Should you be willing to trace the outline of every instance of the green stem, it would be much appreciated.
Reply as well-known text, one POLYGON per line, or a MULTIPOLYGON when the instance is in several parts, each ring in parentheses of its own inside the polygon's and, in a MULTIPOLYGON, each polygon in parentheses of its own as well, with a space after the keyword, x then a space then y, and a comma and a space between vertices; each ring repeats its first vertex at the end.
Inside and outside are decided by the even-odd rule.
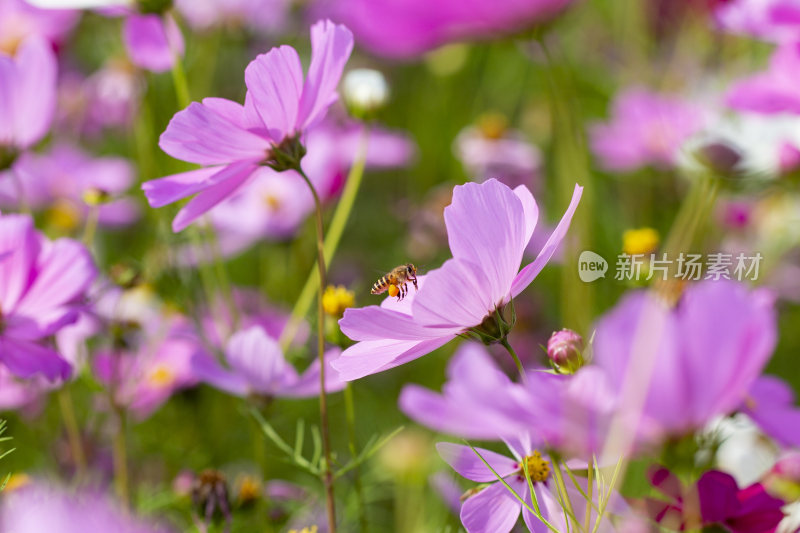
MULTIPOLYGON (((358 456, 355 427, 355 409, 352 384, 346 382, 344 393, 349 445, 351 455, 355 458, 358 456)), ((357 465, 353 471, 353 479, 357 502, 360 526, 360 530, 364 533, 368 532, 368 525, 360 473, 360 469, 357 465)))
POLYGON ((114 484, 117 497, 127 506, 129 503, 129 481, 127 460, 126 427, 125 413, 121 407, 115 405, 114 409, 117 419, 117 427, 112 439, 112 456, 114 468, 114 484))
MULTIPOLYGON (((340 200, 332 218, 328 234, 323 245, 324 258, 326 262, 331 262, 335 254, 353 208, 363 177, 367 151, 368 131, 365 127, 361 144, 354 163, 350 171, 340 200)), ((289 320, 280 337, 280 344, 285 352, 297 333, 299 327, 310 308, 315 293, 320 285, 320 280, 313 270, 309 275, 298 299, 293 309, 289 320)), ((325 287, 324 283, 320 286, 325 287)))
POLYGON ((189 87, 181 57, 175 54, 172 71, 171 70, 176 97, 179 109, 183 109, 189 106, 191 99, 189 87))
POLYGON ((336 533, 336 520, 330 438, 325 381, 325 362, 324 358, 325 328, 324 324, 325 316, 322 300, 324 288, 327 282, 326 267, 324 249, 324 233, 321 203, 317 192, 313 184, 299 165, 296 170, 302 176, 309 188, 314 200, 315 208, 317 255, 318 270, 320 283, 318 287, 318 354, 320 370, 320 394, 319 399, 324 460, 324 466, 322 475, 326 494, 326 510, 328 521, 328 530, 332 533, 336 533))
POLYGON ((568 492, 567 492, 560 460, 552 456, 552 460, 554 467, 553 471, 556 482, 557 489, 561 496, 563 509, 565 517, 565 522, 569 530, 569 520, 573 519, 574 529, 576 533, 580 530, 580 525, 577 520, 568 492))
POLYGON ((93 204, 89 209, 86 220, 84 229, 83 242, 87 248, 91 248, 95 235, 98 223, 99 215, 99 206, 93 204))
POLYGON ((516 366, 521 379, 521 383, 527 383, 527 379, 525 371, 521 361, 512 347, 508 341, 507 338, 503 338, 500 342, 501 345, 505 347, 513 359, 516 366))
POLYGON ((589 533, 591 526, 591 514, 593 502, 593 475, 594 471, 593 464, 590 462, 588 466, 588 479, 584 525, 584 529, 585 533, 589 533))
POLYGON ((82 479, 85 475, 87 468, 87 463, 86 456, 83 449, 80 431, 75 414, 72 399, 69 390, 64 387, 58 391, 58 397, 59 405, 62 417, 75 464, 78 478, 82 479))

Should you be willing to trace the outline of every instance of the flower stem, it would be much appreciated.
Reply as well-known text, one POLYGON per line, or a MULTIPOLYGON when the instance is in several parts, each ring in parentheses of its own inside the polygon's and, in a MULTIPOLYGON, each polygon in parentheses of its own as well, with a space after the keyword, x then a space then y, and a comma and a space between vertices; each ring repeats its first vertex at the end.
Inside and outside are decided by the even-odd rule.
POLYGON ((83 449, 80 431, 75 414, 72 399, 68 389, 63 388, 58 391, 57 396, 62 417, 75 464, 78 478, 83 478, 87 469, 87 460, 83 449))
POLYGON ((114 480, 115 490, 118 498, 127 506, 129 502, 128 479, 127 453, 126 436, 126 424, 124 411, 120 406, 115 406, 114 410, 117 420, 117 427, 113 437, 112 446, 112 451, 114 471, 114 480))
MULTIPOLYGON (((355 427, 355 410, 352 386, 351 382, 345 384, 344 394, 350 453, 354 458, 358 456, 355 427)), ((356 466, 353 470, 353 479, 358 508, 360 527, 361 533, 366 533, 368 529, 366 510, 363 494, 360 472, 360 467, 356 466)))
POLYGON ((182 109, 188 107, 191 102, 191 98, 188 84, 184 68, 183 69, 182 58, 176 53, 173 62, 173 66, 171 70, 178 107, 182 109))
POLYGON ((315 207, 317 254, 317 260, 320 283, 318 289, 318 354, 320 369, 320 394, 319 399, 324 460, 323 479, 326 495, 326 509, 328 521, 328 532, 336 533, 336 524, 333 476, 331 465, 331 451, 326 392, 325 387, 324 334, 325 330, 324 325, 325 315, 322 302, 324 288, 327 284, 324 248, 324 233, 321 203, 315 187, 303 170, 298 166, 297 171, 302 176, 309 188, 314 199, 315 207))
MULTIPOLYGON (((330 263, 334 256, 350 215, 362 181, 365 166, 368 136, 368 131, 365 127, 360 148, 346 181, 342 195, 332 218, 328 234, 323 246, 325 261, 330 263)), ((291 343, 294 338, 303 319, 308 312, 320 280, 312 271, 309 275, 298 299, 293 309, 289 320, 280 337, 281 348, 285 351, 291 343)), ((325 283, 321 283, 321 287, 325 288, 325 283)))
POLYGON ((584 525, 584 529, 585 533, 589 533, 591 526, 591 513, 593 501, 593 480, 594 468, 593 461, 590 461, 588 467, 588 478, 586 503, 584 525))
POLYGON ((83 242, 86 247, 91 249, 92 244, 95 236, 99 218, 99 206, 95 205, 90 207, 87 215, 84 229, 83 242))
POLYGON ((513 359, 519 373, 521 379, 521 383, 526 383, 527 379, 524 368, 521 361, 512 347, 505 336, 500 342, 501 345, 505 347, 513 359))

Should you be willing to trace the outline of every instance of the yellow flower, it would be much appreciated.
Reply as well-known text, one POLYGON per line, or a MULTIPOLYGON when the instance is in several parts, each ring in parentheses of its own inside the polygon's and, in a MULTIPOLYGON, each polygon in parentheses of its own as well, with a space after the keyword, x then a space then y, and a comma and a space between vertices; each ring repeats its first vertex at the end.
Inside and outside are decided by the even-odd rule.
POLYGON ((355 306, 355 300, 354 293, 348 290, 343 286, 338 286, 328 286, 323 295, 323 307, 325 312, 332 317, 338 318, 342 316, 346 308, 355 306))
POLYGON ((647 254, 655 251, 659 244, 659 234, 657 230, 647 227, 627 230, 623 233, 623 252, 630 255, 647 254))
MULTIPOLYGON (((18 489, 27 485, 31 482, 31 477, 24 473, 18 473, 10 476, 4 490, 7 491, 12 491, 18 489)), ((2 479, 0 479, 0 484, 2 484, 2 479)))

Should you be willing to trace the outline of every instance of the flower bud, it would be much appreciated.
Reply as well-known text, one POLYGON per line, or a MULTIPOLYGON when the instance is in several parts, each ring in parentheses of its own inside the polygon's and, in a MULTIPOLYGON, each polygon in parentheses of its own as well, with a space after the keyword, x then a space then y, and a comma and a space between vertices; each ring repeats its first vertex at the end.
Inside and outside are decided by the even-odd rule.
POLYGON ((574 331, 567 329, 563 329, 552 334, 547 344, 547 353, 548 357, 559 371, 563 371, 567 373, 573 373, 579 369, 584 363, 582 353, 584 346, 582 337, 574 331))
POLYGON ((343 93, 347 106, 352 114, 359 118, 367 118, 383 107, 387 103, 389 96, 389 88, 385 78, 380 71, 369 69, 355 69, 347 73, 344 79, 343 93))

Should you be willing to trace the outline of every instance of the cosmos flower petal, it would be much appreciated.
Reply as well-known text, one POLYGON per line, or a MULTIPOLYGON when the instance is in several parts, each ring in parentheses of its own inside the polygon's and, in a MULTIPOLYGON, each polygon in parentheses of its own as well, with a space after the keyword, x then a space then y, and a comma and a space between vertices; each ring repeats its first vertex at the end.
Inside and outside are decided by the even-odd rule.
POLYGON ((197 193, 216 183, 212 178, 226 168, 225 166, 213 166, 185 172, 149 181, 142 184, 142 189, 151 207, 162 207, 197 193))
POLYGON ((513 191, 520 201, 522 205, 525 221, 525 235, 523 239, 526 243, 529 243, 538 222, 539 212, 538 206, 533 195, 527 187, 523 185, 518 185, 513 191))
MULTIPOLYGON (((315 359, 303 374, 281 387, 277 392, 279 396, 284 397, 305 398, 318 396, 320 388, 320 366, 319 359, 315 359)), ((346 383, 339 379, 338 373, 332 366, 333 362, 338 358, 341 353, 340 348, 335 348, 325 352, 325 363, 326 367, 325 380, 325 390, 330 393, 337 392, 345 388, 346 383)))
POLYGON ((339 373, 339 378, 344 381, 350 381, 398 366, 427 354, 445 344, 454 338, 455 334, 448 334, 439 338, 417 341, 388 340, 362 341, 346 349, 338 359, 333 362, 333 366, 339 373))
POLYGON ((30 378, 40 373, 49 380, 66 379, 71 375, 71 365, 57 353, 53 349, 30 342, 6 337, 0 337, 0 360, 8 369, 11 373, 21 378, 30 378))
POLYGON ((37 261, 37 276, 17 306, 14 312, 34 318, 45 310, 69 303, 85 292, 97 274, 97 270, 87 249, 80 243, 67 239, 60 239, 51 243, 45 243, 37 261))
POLYGON ((652 485, 663 494, 673 500, 676 500, 682 497, 682 485, 679 479, 670 471, 666 468, 653 466, 648 470, 647 475, 652 485))
MULTIPOLYGON (((56 102, 56 82, 57 64, 55 56, 49 44, 38 38, 29 38, 20 47, 14 59, 16 67, 15 78, 6 83, 12 83, 13 97, 9 102, 14 106, 6 111, 13 114, 14 144, 20 148, 28 148, 37 142, 46 134, 52 120, 56 102)), ((0 117, 3 121, 9 117, 0 117)))
POLYGON ((494 440, 503 429, 500 422, 495 426, 491 424, 493 417, 476 417, 472 411, 465 409, 463 403, 456 403, 449 398, 435 392, 416 385, 407 385, 403 389, 398 400, 398 405, 401 411, 418 423, 442 433, 460 436, 465 438, 494 440))
POLYGON ((460 259, 450 259, 440 268, 428 273, 425 288, 417 294, 412 307, 414 319, 417 323, 434 328, 465 329, 479 325, 495 308, 495 303, 488 292, 489 282, 482 268, 475 264, 460 259))
POLYGON ((5 258, 0 264, 0 307, 6 315, 14 309, 27 288, 32 274, 32 270, 41 247, 40 240, 33 229, 33 220, 29 217, 22 215, 5 215, 0 218, 0 253, 6 254, 5 258))
POLYGON ((492 468, 499 475, 504 478, 518 471, 520 466, 516 460, 494 452, 481 448, 472 449, 468 446, 444 442, 439 442, 436 447, 440 457, 458 473, 467 479, 478 482, 489 482, 497 480, 497 476, 492 472, 492 468), (491 468, 487 467, 485 463, 488 463, 491 468), (476 450, 481 456, 476 455, 476 450))
POLYGON ((187 108, 176 113, 161 136, 159 142, 161 149, 171 156, 188 162, 205 165, 225 164, 237 161, 259 161, 265 159, 270 146, 268 141, 240 127, 225 116, 214 111, 214 105, 210 108, 200 103, 193 102, 187 108))
POLYGON ((246 396, 250 391, 248 380, 243 376, 224 368, 214 359, 212 355, 204 352, 199 352, 194 354, 191 360, 192 371, 199 380, 209 384, 218 389, 240 397, 246 396))
POLYGON ((800 409, 794 405, 794 394, 790 386, 780 379, 774 376, 762 375, 754 382, 742 407, 742 411, 750 417, 761 429, 765 433, 785 446, 800 446, 800 409))
MULTIPOLYGON (((468 183, 454 188, 452 203, 443 210, 450 248, 455 259, 467 261, 478 266, 484 272, 487 283, 481 292, 488 292, 491 303, 498 304, 506 301, 511 283, 517 273, 532 230, 528 233, 529 225, 522 201, 511 189, 494 179, 481 183, 468 183)), ((492 309, 491 305, 483 311, 492 309)), ((530 207, 530 202, 526 200, 526 204, 530 207)))
POLYGON ((233 163, 215 175, 219 182, 205 189, 184 206, 174 219, 172 225, 173 231, 178 232, 184 229, 190 224, 233 193, 250 178, 257 166, 249 162, 243 162, 233 163))
MULTIPOLYGON (((510 532, 518 520, 522 504, 502 483, 496 482, 483 489, 463 502, 460 515, 461 521, 468 533, 506 533, 510 532)), ((524 487, 523 483, 515 480, 511 485, 519 495, 524 487)))
POLYGON ((365 341, 385 339, 392 339, 412 341, 441 337, 443 333, 440 329, 427 328, 415 322, 412 317, 403 313, 376 306, 371 306, 364 308, 346 308, 343 318, 338 322, 343 333, 352 339, 358 341, 365 341))
POLYGON ((756 74, 733 85, 726 96, 726 102, 729 107, 739 110, 770 114, 786 112, 793 113, 800 113, 800 91, 796 83, 796 73, 800 65, 800 43, 793 40, 778 47, 772 57, 769 69, 764 72, 756 74))
POLYGON ((577 185, 576 184, 570 204, 562 218, 542 248, 535 260, 523 268, 514 279, 511 288, 511 296, 515 297, 521 293, 537 276, 552 257, 565 237, 571 223, 574 213, 577 208, 584 188, 577 185))
POLYGON ((312 58, 299 106, 299 113, 295 126, 299 129, 305 129, 313 127, 323 117, 329 106, 339 98, 336 90, 345 65, 353 49, 353 36, 349 29, 342 25, 337 25, 328 20, 316 22, 311 28, 312 58))
POLYGON ((259 326, 254 326, 236 333, 228 340, 225 349, 225 356, 233 371, 247 378, 252 390, 266 394, 274 393, 283 383, 287 377, 296 379, 296 374, 287 362, 277 341, 267 335, 265 331, 259 326))
POLYGON ((703 474, 697 482, 697 488, 700 504, 700 512, 705 523, 724 522, 730 513, 731 509, 736 509, 739 505, 737 494, 739 490, 736 481, 731 475, 717 471, 708 471, 703 474))
POLYGON ((155 14, 131 14, 124 18, 123 27, 123 39, 128 55, 133 63, 138 66, 154 72, 164 72, 172 68, 176 60, 183 56, 184 50, 184 41, 179 29, 172 16, 162 16, 155 14))
POLYGON ((284 137, 291 136, 297 129, 298 110, 303 87, 303 78, 302 67, 296 50, 290 46, 284 45, 256 57, 245 69, 245 81, 248 92, 247 96, 271 138, 278 144, 284 137))

